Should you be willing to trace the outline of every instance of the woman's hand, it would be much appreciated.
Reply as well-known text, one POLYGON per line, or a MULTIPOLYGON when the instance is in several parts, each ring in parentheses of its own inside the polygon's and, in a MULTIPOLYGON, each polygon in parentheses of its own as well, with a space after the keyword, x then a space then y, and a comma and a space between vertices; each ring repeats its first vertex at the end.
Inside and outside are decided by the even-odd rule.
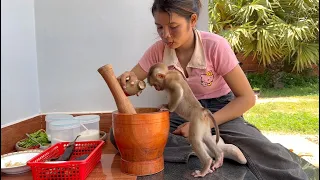
POLYGON ((126 88, 126 84, 128 80, 130 85, 134 85, 136 80, 138 80, 138 79, 134 72, 130 71, 127 71, 125 72, 117 78, 118 82, 119 82, 121 87, 123 88, 121 89, 125 89, 126 88))
POLYGON ((190 122, 186 122, 177 127, 178 128, 171 133, 178 135, 181 135, 185 137, 188 137, 189 133, 189 128, 190 122))
POLYGON ((127 81, 129 81, 129 85, 135 86, 134 85, 137 80, 144 80, 147 76, 147 72, 144 71, 138 63, 131 71, 127 71, 120 75, 117 79, 120 85, 124 91, 125 92, 126 92, 125 89, 126 89, 127 81))
POLYGON ((119 83, 122 88, 122 89, 127 96, 130 96, 135 94, 133 93, 137 93, 134 95, 136 95, 139 96, 142 91, 139 91, 139 90, 137 86, 139 85, 135 84, 138 82, 138 79, 134 72, 130 71, 130 72, 128 71, 124 73, 117 78, 119 83))

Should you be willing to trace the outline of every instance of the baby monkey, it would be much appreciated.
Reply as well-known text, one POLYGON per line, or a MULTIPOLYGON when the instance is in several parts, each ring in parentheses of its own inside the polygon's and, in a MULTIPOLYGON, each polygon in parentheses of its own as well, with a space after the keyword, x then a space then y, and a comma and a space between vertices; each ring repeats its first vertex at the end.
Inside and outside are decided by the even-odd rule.
POLYGON ((188 140, 192 146, 193 150, 202 163, 202 167, 201 171, 197 170, 191 174, 195 177, 203 177, 209 173, 212 173, 215 169, 220 167, 223 163, 224 154, 222 150, 217 146, 220 136, 219 135, 219 130, 215 120, 212 114, 208 109, 204 108, 196 98, 193 93, 189 86, 180 72, 175 70, 168 70, 167 66, 162 63, 158 63, 151 67, 148 73, 147 80, 150 86, 154 86, 156 90, 160 91, 165 90, 169 96, 169 100, 168 104, 166 108, 171 112, 175 112, 181 117, 190 122, 188 140), (212 121, 215 127, 216 135, 216 143, 211 134, 210 121, 212 121), (207 151, 208 149, 215 158, 215 162, 213 163, 212 159, 207 151))

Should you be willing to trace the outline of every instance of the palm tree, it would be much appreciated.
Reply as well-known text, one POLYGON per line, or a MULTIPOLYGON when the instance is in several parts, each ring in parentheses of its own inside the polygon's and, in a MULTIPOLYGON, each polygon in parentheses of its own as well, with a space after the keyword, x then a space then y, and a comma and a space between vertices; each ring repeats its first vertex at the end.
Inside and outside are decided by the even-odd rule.
POLYGON ((246 57, 250 54, 257 58, 259 62, 265 66, 269 66, 286 63, 292 64, 292 71, 300 72, 305 69, 310 67, 315 64, 318 65, 319 59, 318 41, 319 41, 318 17, 319 0, 209 0, 209 23, 210 31, 221 35, 227 39, 236 53, 241 53, 246 57))

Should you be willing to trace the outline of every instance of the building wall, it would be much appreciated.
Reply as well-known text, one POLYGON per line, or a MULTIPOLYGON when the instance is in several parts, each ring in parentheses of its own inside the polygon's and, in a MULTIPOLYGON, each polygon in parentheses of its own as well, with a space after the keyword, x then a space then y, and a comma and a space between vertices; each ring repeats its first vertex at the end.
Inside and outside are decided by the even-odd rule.
MULTIPOLYGON (((107 85, 97 71, 98 68, 106 64, 112 64, 116 76, 131 69, 138 61, 147 49, 155 42, 159 39, 151 12, 152 0, 116 1, 94 0, 96 1, 74 0, 67 1, 63 0, 35 0, 35 8, 37 44, 39 71, 41 106, 42 113, 57 112, 80 112, 113 111, 116 107, 113 97, 107 85)), ((149 87, 138 97, 130 97, 132 104, 137 107, 146 106, 153 107, 166 102, 166 98, 164 93, 159 93, 149 87)), ((198 29, 205 30, 208 28, 207 8, 204 8, 201 12, 198 29)), ((204 7, 208 6, 204 0, 204 7)))
POLYGON ((35 33, 34 4, 34 0, 1 0, 1 125, 12 123, 40 114, 39 86, 38 85, 37 57, 35 33))

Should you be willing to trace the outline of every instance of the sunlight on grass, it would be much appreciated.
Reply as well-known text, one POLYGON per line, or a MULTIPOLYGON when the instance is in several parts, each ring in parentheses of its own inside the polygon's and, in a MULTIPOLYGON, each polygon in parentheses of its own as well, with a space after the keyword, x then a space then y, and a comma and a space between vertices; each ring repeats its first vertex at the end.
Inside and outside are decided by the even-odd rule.
MULTIPOLYGON (((293 97, 289 97, 283 98, 279 101, 261 103, 257 103, 254 107, 244 114, 245 119, 249 122, 253 124, 258 128, 263 131, 269 131, 286 133, 297 134, 319 134, 319 95, 311 95, 309 96, 293 97), (282 102, 286 100, 288 102, 282 102)), ((267 97, 262 99, 268 99, 267 97)))

